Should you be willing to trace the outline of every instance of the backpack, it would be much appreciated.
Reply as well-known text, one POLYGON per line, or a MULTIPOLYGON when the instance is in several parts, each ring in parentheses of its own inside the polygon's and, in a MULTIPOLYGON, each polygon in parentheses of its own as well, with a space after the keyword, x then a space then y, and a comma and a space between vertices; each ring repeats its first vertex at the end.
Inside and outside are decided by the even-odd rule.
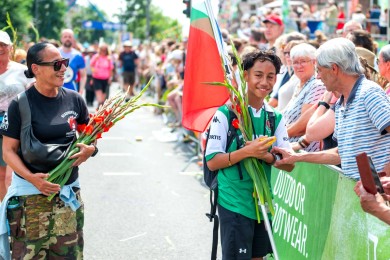
MULTIPOLYGON (((211 260, 215 260, 217 256, 218 239, 219 219, 217 213, 218 186, 217 175, 219 170, 211 171, 207 166, 206 157, 205 155, 210 132, 210 126, 206 132, 206 138, 205 147, 203 153, 203 167, 204 181, 207 186, 210 190, 210 213, 206 213, 206 215, 209 219, 211 223, 214 219, 213 234, 212 249, 211 256, 211 260)), ((236 139, 237 147, 241 147, 241 143, 238 135, 236 129, 232 126, 232 121, 237 118, 236 114, 231 110, 229 108, 229 118, 228 123, 229 127, 227 135, 227 141, 226 145, 225 152, 227 152, 234 139, 236 139)), ((267 111, 268 119, 270 124, 271 134, 272 135, 274 134, 275 126, 275 113, 267 111)), ((235 164, 238 168, 239 175, 241 181, 243 178, 241 164, 240 162, 235 164)))

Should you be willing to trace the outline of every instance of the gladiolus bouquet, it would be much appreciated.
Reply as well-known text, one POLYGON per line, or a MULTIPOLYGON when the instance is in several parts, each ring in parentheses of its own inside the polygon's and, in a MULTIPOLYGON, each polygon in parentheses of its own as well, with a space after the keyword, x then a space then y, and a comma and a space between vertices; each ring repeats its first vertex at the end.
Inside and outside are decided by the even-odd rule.
MULTIPOLYGON (((230 109, 236 114, 237 118, 232 121, 233 127, 240 130, 245 141, 253 141, 253 131, 251 117, 248 108, 248 98, 246 84, 244 77, 244 72, 241 61, 237 52, 233 44, 233 52, 237 60, 237 64, 239 71, 239 80, 235 77, 231 65, 229 65, 231 73, 233 77, 228 79, 229 74, 225 73, 225 82, 216 82, 206 83, 208 84, 227 87, 230 93, 230 98, 231 104, 230 109), (240 82, 240 86, 236 87, 232 84, 240 82)), ((254 184, 254 200, 258 222, 260 223, 260 217, 258 203, 259 201, 262 206, 268 204, 269 211, 274 215, 274 209, 270 189, 265 171, 260 161, 256 158, 246 158, 243 162, 245 168, 252 179, 254 184)), ((275 139, 267 144, 271 145, 275 139)), ((226 67, 222 64, 223 70, 226 67)))
MULTIPOLYGON (((154 103, 146 103, 138 104, 137 102, 148 88, 153 78, 152 78, 139 94, 127 101, 125 93, 120 93, 108 99, 101 105, 100 105, 95 114, 90 114, 90 118, 87 125, 78 125, 77 130, 79 134, 78 138, 74 141, 65 158, 56 168, 50 171, 48 181, 58 184, 62 187, 69 179, 73 169, 72 164, 77 159, 68 159, 80 150, 76 145, 81 143, 89 145, 98 139, 102 138, 102 134, 109 131, 118 121, 122 120, 125 116, 142 107, 150 106, 165 107, 154 103)), ((47 198, 51 200, 55 194, 53 194, 47 198)))

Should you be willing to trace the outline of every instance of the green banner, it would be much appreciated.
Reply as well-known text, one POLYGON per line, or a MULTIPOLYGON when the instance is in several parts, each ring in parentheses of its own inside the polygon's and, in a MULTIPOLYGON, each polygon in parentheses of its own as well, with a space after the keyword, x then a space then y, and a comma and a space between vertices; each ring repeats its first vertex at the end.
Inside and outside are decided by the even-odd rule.
POLYGON ((354 192, 355 181, 345 177, 336 168, 324 165, 304 163, 297 163, 295 169, 290 173, 273 168, 271 182, 273 191, 275 210, 275 215, 272 222, 275 241, 280 260, 291 259, 297 260, 302 259, 353 259, 386 260, 390 259, 390 226, 370 215, 362 211, 358 198, 354 192))

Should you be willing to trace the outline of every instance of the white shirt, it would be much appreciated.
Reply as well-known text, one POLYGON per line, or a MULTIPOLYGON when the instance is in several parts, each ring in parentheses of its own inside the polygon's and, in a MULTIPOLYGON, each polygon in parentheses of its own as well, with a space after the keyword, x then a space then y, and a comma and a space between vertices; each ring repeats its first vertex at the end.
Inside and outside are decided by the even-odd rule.
POLYGON ((29 79, 24 75, 24 71, 28 68, 24 65, 11 61, 9 67, 7 71, 0 75, 0 112, 7 111, 10 103, 17 95, 25 90, 29 87, 31 83, 35 82, 35 78, 29 79))

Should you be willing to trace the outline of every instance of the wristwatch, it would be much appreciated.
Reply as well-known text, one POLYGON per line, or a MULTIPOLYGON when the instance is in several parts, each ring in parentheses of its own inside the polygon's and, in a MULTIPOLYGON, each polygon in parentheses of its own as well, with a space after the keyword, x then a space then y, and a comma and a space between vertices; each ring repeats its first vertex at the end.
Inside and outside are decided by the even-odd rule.
POLYGON ((274 165, 275 163, 275 162, 282 159, 282 155, 278 153, 271 153, 272 157, 273 155, 273 161, 269 164, 274 165))
POLYGON ((327 109, 331 108, 330 107, 330 105, 324 101, 319 101, 318 104, 318 106, 324 105, 323 106, 327 109))
POLYGON ((96 156, 97 152, 98 154, 98 149, 96 145, 95 144, 91 144, 94 146, 95 150, 91 156, 92 157, 96 156))

